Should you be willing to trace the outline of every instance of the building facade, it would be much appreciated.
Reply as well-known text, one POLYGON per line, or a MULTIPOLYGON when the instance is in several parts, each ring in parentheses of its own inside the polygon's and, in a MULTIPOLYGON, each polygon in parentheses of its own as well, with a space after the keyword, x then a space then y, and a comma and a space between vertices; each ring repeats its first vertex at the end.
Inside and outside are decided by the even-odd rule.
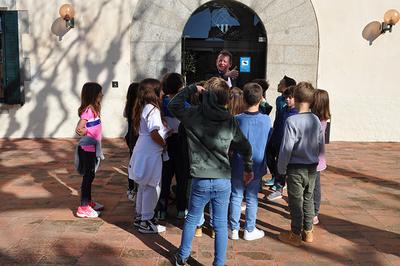
POLYGON ((103 87, 105 95, 102 104, 102 117, 105 137, 122 137, 126 130, 126 122, 123 113, 127 88, 131 82, 137 82, 146 77, 160 78, 166 72, 184 72, 188 79, 199 79, 205 65, 213 66, 215 53, 222 47, 233 51, 235 63, 241 70, 242 83, 256 76, 268 79, 271 85, 266 99, 273 104, 277 95, 276 88, 279 81, 285 74, 299 81, 309 81, 319 88, 327 90, 330 94, 332 118, 331 125, 331 140, 354 141, 400 141, 400 121, 397 117, 397 100, 400 95, 396 77, 399 73, 400 51, 400 25, 395 25, 392 31, 379 36, 371 45, 361 37, 363 29, 369 22, 376 20, 381 21, 387 9, 400 9, 398 0, 365 0, 361 6, 358 0, 338 1, 310 0, 245 0, 241 1, 223 0, 219 1, 187 0, 156 0, 70 1, 75 10, 74 28, 64 29, 59 23, 64 23, 58 12, 63 1, 28 0, 0 1, 1 36, 1 76, 3 89, 0 95, 0 137, 15 138, 51 138, 73 137, 76 123, 82 85, 88 81, 98 81, 103 87), (243 65, 249 62, 249 70, 243 65))

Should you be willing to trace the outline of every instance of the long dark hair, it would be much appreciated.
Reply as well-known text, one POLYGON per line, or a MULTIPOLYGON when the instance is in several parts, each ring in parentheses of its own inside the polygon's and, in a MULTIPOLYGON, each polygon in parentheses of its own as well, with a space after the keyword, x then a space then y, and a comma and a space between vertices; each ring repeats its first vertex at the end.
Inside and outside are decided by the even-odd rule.
POLYGON ((125 115, 128 121, 129 124, 132 119, 132 117, 134 105, 137 98, 139 83, 135 82, 129 85, 127 94, 126 98, 125 111, 125 115))
POLYGON ((133 127, 135 133, 138 134, 140 125, 140 119, 143 109, 146 104, 151 104, 160 110, 160 99, 158 94, 156 93, 160 91, 160 80, 149 78, 143 80, 139 83, 139 87, 137 96, 132 115, 133 127))
POLYGON ((96 115, 100 116, 101 106, 101 104, 99 100, 98 102, 98 97, 102 92, 102 86, 95 82, 88 82, 83 85, 81 93, 81 104, 78 110, 78 116, 82 116, 81 115, 89 106, 96 114, 96 115))

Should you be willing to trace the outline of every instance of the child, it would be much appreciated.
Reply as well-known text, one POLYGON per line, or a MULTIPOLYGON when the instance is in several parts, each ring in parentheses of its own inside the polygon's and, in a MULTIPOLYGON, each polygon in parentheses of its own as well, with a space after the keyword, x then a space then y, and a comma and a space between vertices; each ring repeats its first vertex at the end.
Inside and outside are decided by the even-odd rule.
POLYGON ((260 181, 262 177, 266 172, 266 162, 265 153, 269 135, 271 128, 271 122, 269 116, 259 113, 259 106, 262 99, 262 89, 257 83, 249 83, 244 86, 243 91, 246 108, 244 113, 240 114, 235 117, 243 133, 252 146, 252 154, 254 179, 246 186, 243 181, 243 162, 241 157, 235 151, 231 162, 232 170, 232 180, 231 178, 232 190, 230 208, 230 238, 237 241, 239 238, 238 232, 240 227, 241 205, 244 192, 246 196, 246 218, 244 236, 244 240, 255 240, 264 237, 264 231, 257 229, 256 224, 258 201, 258 192, 260 188, 260 181))
POLYGON ((195 233, 196 227, 201 218, 205 206, 210 200, 212 204, 213 228, 215 232, 215 252, 214 265, 224 265, 228 239, 227 219, 229 198, 231 193, 230 166, 228 155, 229 144, 242 155, 245 169, 244 179, 245 185, 252 180, 252 170, 251 147, 232 116, 226 108, 229 100, 229 87, 223 79, 215 77, 207 81, 203 87, 192 85, 185 88, 172 99, 168 106, 170 112, 178 118, 185 127, 188 140, 192 181, 192 191, 190 199, 188 213, 185 220, 180 248, 175 257, 175 265, 184 265, 190 254, 192 241, 195 233), (200 105, 186 108, 184 104, 196 91, 202 92, 202 100, 200 105))
MULTIPOLYGON (((270 146, 278 151, 280 147, 282 141, 284 130, 285 121, 291 116, 298 113, 298 111, 295 107, 294 94, 294 86, 290 86, 283 92, 283 96, 286 101, 286 107, 284 107, 283 111, 279 112, 279 116, 275 118, 275 123, 273 132, 271 138, 271 142, 274 142, 270 146)), ((275 164, 270 163, 270 170, 273 174, 275 178, 273 183, 272 190, 276 191, 267 196, 267 200, 273 201, 282 198, 283 190, 285 186, 285 176, 277 174, 276 168, 277 158, 274 159, 275 164)), ((279 157, 279 152, 276 152, 276 156, 279 157)))
MULTIPOLYGON (((124 116, 127 120, 128 125, 128 129, 125 138, 126 142, 129 149, 129 155, 130 153, 129 159, 132 155, 133 149, 137 141, 138 137, 134 132, 132 126, 132 120, 133 114, 132 116, 134 106, 137 96, 138 87, 138 83, 131 83, 128 89, 125 108, 124 109, 124 116)), ((129 201, 136 202, 137 185, 134 181, 128 178, 128 186, 127 195, 129 201)))
POLYGON ((92 201, 91 194, 91 186, 95 177, 95 173, 100 163, 100 159, 104 159, 101 149, 102 127, 100 118, 101 102, 103 94, 102 92, 102 88, 98 83, 88 82, 83 85, 81 95, 81 104, 78 110, 78 114, 80 118, 76 128, 76 133, 80 136, 82 136, 77 146, 75 157, 75 165, 79 173, 83 175, 81 187, 81 203, 76 213, 77 216, 83 218, 95 218, 99 216, 100 212, 96 212, 101 210, 105 207, 99 203, 92 201))
POLYGON ((256 83, 261 86, 262 90, 262 100, 259 107, 260 110, 259 110, 262 114, 266 114, 269 115, 273 108, 267 101, 265 97, 266 97, 266 91, 268 90, 269 86, 269 84, 267 80, 263 79, 255 79, 251 82, 256 83))
POLYGON ((284 131, 284 135, 279 153, 278 166, 278 173, 282 175, 287 174, 287 179, 289 206, 291 218, 291 231, 280 233, 279 238, 283 242, 297 246, 301 246, 302 235, 305 242, 313 242, 313 227, 312 220, 314 216, 313 195, 317 166, 319 161, 318 157, 324 148, 323 136, 320 122, 317 116, 310 112, 310 107, 313 103, 314 95, 314 89, 310 83, 304 82, 300 82, 296 87, 294 93, 295 103, 300 113, 290 117, 286 121, 284 131))
POLYGON ((133 128, 135 132, 139 137, 133 151, 128 170, 129 178, 134 180, 138 185, 138 190, 136 198, 136 218, 134 222, 134 226, 139 228, 139 232, 147 234, 163 232, 166 230, 164 226, 159 225, 154 218, 154 211, 159 198, 162 167, 162 156, 163 150, 166 144, 164 140, 167 130, 164 126, 161 118, 159 98, 157 95, 160 85, 160 81, 153 79, 145 79, 139 83, 139 89, 133 113, 133 128))
POLYGON ((233 115, 236 115, 241 113, 244 111, 243 96, 243 92, 240 88, 236 87, 232 87, 230 91, 230 100, 228 104, 228 108, 229 112, 233 115))
MULTIPOLYGON (((316 89, 314 93, 314 101, 312 111, 319 119, 321 123, 321 127, 323 132, 323 136, 325 137, 326 128, 327 126, 327 122, 331 117, 329 105, 329 96, 327 91, 319 89, 316 89)), ((314 209, 315 215, 313 219, 313 224, 315 225, 319 223, 318 217, 321 199, 320 174, 320 172, 326 169, 326 162, 325 153, 326 152, 322 151, 319 156, 319 162, 317 168, 317 173, 315 182, 314 195, 314 209)))
MULTIPOLYGON (((277 123, 281 121, 277 118, 281 117, 284 110, 286 106, 286 101, 283 95, 284 92, 288 87, 296 85, 296 81, 293 79, 285 75, 281 81, 279 82, 277 90, 281 95, 276 98, 276 109, 275 118, 273 126, 274 130, 277 126, 277 123)), ((265 186, 274 186, 275 180, 277 174, 276 169, 276 165, 278 156, 278 152, 280 147, 279 145, 275 145, 275 141, 271 140, 269 143, 270 147, 268 147, 267 161, 268 167, 272 175, 272 178, 266 182, 265 186)))
MULTIPOLYGON (((161 192, 159 203, 159 208, 158 219, 163 220, 166 218, 167 214, 168 203, 170 195, 170 188, 172 179, 175 174, 177 184, 176 191, 177 218, 182 220, 185 216, 185 211, 187 207, 186 191, 187 189, 187 176, 185 176, 185 170, 182 166, 182 164, 185 160, 183 150, 183 144, 178 134, 178 129, 181 122, 168 111, 167 106, 171 99, 184 85, 183 77, 177 73, 169 73, 164 76, 162 83, 162 89, 165 96, 163 97, 162 106, 164 117, 168 126, 171 130, 169 137, 166 140, 169 160, 163 162, 161 192)), ((189 107, 189 103, 186 103, 185 107, 189 107)))

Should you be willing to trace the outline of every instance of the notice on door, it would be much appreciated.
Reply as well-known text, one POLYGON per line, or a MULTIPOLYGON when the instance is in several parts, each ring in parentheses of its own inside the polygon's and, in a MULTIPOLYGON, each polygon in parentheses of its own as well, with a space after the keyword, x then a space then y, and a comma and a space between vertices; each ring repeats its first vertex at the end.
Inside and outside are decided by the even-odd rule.
POLYGON ((249 72, 251 71, 250 66, 251 58, 249 57, 240 57, 240 72, 249 72))

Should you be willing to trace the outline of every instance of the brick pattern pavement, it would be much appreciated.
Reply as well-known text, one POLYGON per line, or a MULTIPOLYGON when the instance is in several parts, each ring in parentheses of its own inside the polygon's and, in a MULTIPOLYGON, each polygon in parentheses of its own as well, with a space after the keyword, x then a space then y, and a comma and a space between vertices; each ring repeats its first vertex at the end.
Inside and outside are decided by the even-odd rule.
MULTIPOLYGON (((123 139, 113 139, 104 141, 105 160, 98 171, 92 190, 95 198, 106 206, 100 218, 89 220, 74 217, 78 203, 81 178, 73 169, 74 139, 19 139, 15 140, 0 140, 0 265, 41 265, 45 264, 74 265, 170 265, 169 256, 179 246, 182 222, 175 219, 168 219, 166 233, 154 236, 142 235, 132 228, 133 207, 126 197, 128 152, 123 139)), ((335 142, 327 145, 328 169, 321 174, 322 189, 321 222, 315 229, 315 242, 298 248, 281 243, 277 238, 280 231, 288 229, 290 223, 286 197, 276 202, 263 202, 261 193, 257 225, 267 233, 263 239, 249 242, 242 240, 228 242, 227 265, 400 265, 400 143, 355 143, 335 142)), ((194 240, 191 265, 211 265, 213 254, 213 240, 208 234, 194 240)))

